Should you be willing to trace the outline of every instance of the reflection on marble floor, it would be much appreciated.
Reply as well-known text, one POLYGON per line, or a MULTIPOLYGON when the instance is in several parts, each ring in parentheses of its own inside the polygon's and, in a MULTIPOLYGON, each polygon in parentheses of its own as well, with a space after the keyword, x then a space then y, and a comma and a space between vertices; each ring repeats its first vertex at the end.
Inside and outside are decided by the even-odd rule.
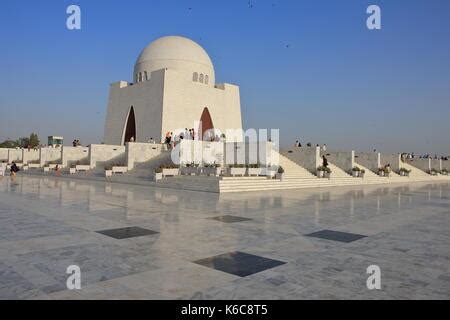
POLYGON ((283 191, 266 193, 214 194, 88 181, 26 176, 13 181, 8 177, 0 177, 0 299, 287 299, 450 299, 450 183, 425 183, 385 187, 375 186, 283 191), (239 267, 245 266, 245 254, 284 262, 243 277, 195 263, 232 252, 245 253, 239 267), (323 229, 367 236, 348 243, 306 236, 323 229), (373 263, 381 267, 382 290, 368 290, 366 286, 366 268, 373 263), (75 264, 81 267, 81 290, 66 290, 66 267, 75 264), (112 238, 97 231, 136 227, 154 231, 147 234, 138 228, 139 236, 112 238))

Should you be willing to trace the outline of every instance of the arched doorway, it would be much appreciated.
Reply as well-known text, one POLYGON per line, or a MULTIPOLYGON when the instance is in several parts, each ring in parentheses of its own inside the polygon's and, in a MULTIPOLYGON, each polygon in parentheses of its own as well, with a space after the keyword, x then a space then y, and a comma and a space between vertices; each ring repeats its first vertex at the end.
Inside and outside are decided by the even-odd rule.
POLYGON ((201 132, 202 137, 199 137, 199 139, 204 140, 210 140, 211 137, 215 137, 213 131, 214 127, 209 111, 207 107, 206 106, 203 110, 200 120, 200 124, 199 133, 201 132), (210 130, 209 132, 207 131, 210 130))
POLYGON ((133 138, 134 141, 136 141, 136 130, 135 115, 133 106, 131 106, 126 123, 124 138, 123 144, 127 143, 125 142, 131 142, 129 141, 133 138))

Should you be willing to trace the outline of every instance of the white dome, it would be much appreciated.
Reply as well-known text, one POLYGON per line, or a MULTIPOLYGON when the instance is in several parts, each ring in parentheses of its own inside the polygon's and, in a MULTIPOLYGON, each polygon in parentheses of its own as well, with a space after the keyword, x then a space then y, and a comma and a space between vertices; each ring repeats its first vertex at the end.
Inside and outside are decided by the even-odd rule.
POLYGON ((135 64, 133 78, 136 83, 150 78, 151 72, 165 68, 175 70, 188 80, 201 82, 205 84, 214 86, 215 80, 214 68, 210 58, 204 49, 195 42, 187 38, 178 36, 168 36, 157 39, 144 48, 137 60, 135 64))

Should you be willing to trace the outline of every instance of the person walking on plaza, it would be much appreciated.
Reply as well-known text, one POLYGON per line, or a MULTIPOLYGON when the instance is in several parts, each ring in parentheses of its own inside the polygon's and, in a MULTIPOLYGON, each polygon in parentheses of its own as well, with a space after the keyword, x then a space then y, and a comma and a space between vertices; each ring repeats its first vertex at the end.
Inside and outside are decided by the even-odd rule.
POLYGON ((10 169, 11 176, 15 177, 18 171, 19 173, 20 169, 17 166, 15 162, 13 162, 10 169))

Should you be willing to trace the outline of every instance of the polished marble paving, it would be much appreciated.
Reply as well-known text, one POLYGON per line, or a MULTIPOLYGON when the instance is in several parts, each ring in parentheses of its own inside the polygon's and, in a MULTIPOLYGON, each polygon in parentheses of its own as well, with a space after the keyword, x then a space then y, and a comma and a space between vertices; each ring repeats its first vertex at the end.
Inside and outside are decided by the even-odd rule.
POLYGON ((215 194, 92 181, 25 176, 19 175, 13 182, 10 177, 0 177, 0 299, 450 299, 450 183, 424 183, 390 186, 373 186, 229 194, 215 194), (367 290, 367 266, 377 264, 381 270, 381 290, 367 290), (66 290, 67 268, 76 264, 81 270, 81 290, 66 290), (130 229, 115 238, 98 233, 99 231, 138 227, 154 232, 139 236, 130 229), (347 233, 366 236, 351 242, 335 241, 342 235, 347 233), (334 231, 332 240, 307 236, 324 230, 334 231), (250 219, 242 222, 225 223, 229 216, 250 219))

